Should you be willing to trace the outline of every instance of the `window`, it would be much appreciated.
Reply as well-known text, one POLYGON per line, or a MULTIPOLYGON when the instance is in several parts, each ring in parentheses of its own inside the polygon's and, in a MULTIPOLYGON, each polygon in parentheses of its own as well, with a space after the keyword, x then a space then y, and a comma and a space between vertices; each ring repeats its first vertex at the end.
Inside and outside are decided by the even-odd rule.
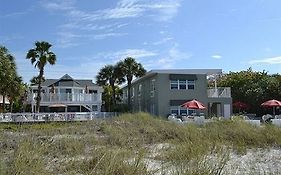
POLYGON ((135 91, 134 86, 132 89, 132 93, 131 97, 134 97, 135 91))
POLYGON ((192 114, 196 113, 194 109, 189 109, 188 111, 188 115, 194 115, 192 114))
POLYGON ((180 80, 179 83, 179 89, 186 89, 186 80, 180 80))
POLYGON ((182 90, 187 89, 195 89, 195 80, 170 80, 170 88, 173 89, 184 89, 182 90))
POLYGON ((193 80, 188 80, 187 82, 187 86, 188 88, 186 89, 195 89, 195 81, 193 80))
POLYGON ((72 90, 70 89, 65 89, 65 92, 68 93, 72 93, 72 90))
POLYGON ((127 99, 128 95, 128 90, 126 89, 122 91, 123 99, 127 99))
POLYGON ((152 80, 151 81, 151 92, 150 90, 151 94, 151 97, 154 97, 155 87, 155 79, 154 79, 152 80))
POLYGON ((170 83, 170 88, 173 89, 178 89, 178 80, 171 80, 170 83))
POLYGON ((171 106, 170 109, 170 113, 173 114, 179 115, 179 113, 178 106, 171 106))
POLYGON ((96 94, 97 92, 97 90, 89 90, 89 94, 96 94))
POLYGON ((141 96, 142 86, 142 84, 139 84, 138 91, 138 96, 141 96))
POLYGON ((184 108, 180 106, 171 106, 170 109, 170 114, 183 115, 191 115, 196 112, 195 111, 194 109, 190 109, 184 108))
POLYGON ((96 105, 92 105, 92 110, 94 111, 98 111, 98 106, 96 105))

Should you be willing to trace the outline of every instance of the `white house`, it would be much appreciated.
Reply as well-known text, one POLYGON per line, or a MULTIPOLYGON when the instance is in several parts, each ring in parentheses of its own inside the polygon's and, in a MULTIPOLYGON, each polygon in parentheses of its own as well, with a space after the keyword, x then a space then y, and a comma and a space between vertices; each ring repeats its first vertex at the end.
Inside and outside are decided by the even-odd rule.
MULTIPOLYGON (((42 84, 42 89, 40 107, 40 112, 82 112, 101 111, 102 100, 102 96, 103 88, 95 84, 90 80, 74 79, 67 74, 59 79, 46 79, 42 84)), ((28 94, 27 103, 32 105, 32 112, 35 112, 37 92, 38 92, 38 85, 31 86, 28 94)))

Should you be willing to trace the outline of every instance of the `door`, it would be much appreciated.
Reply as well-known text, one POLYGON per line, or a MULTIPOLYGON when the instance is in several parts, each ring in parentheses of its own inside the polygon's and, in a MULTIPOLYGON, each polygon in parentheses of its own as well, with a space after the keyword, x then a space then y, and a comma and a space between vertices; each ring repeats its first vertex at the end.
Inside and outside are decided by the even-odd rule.
POLYGON ((230 117, 230 104, 224 104, 224 118, 229 119, 230 117))

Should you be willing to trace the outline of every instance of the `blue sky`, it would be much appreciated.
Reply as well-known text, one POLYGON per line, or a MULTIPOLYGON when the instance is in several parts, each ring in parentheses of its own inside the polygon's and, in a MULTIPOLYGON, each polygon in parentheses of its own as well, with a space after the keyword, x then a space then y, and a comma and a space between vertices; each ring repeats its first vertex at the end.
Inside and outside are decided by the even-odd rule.
POLYGON ((25 57, 28 50, 34 46, 34 42, 44 40, 53 44, 52 50, 57 56, 57 64, 51 67, 47 65, 45 74, 46 78, 60 78, 65 72, 76 78, 87 78, 94 79, 100 68, 107 64, 113 64, 128 56, 135 57, 137 61, 141 62, 147 70, 173 68, 222 68, 224 72, 245 70, 250 67, 260 71, 265 70, 271 73, 281 73, 281 0, 214 0, 210 1, 200 0, 87 0, 0 0, 0 44, 5 45, 16 58, 19 74, 27 81, 38 72, 25 57))

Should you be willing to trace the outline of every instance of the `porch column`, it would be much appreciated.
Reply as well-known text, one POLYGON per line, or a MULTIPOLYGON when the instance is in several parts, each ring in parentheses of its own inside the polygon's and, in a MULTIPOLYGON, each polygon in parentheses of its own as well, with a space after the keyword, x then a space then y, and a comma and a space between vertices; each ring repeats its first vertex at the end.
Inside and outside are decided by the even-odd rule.
POLYGON ((32 109, 32 113, 34 113, 34 105, 33 101, 31 105, 32 109))
POLYGON ((60 102, 61 101, 60 88, 59 86, 58 88, 58 98, 59 96, 58 101, 60 102))

